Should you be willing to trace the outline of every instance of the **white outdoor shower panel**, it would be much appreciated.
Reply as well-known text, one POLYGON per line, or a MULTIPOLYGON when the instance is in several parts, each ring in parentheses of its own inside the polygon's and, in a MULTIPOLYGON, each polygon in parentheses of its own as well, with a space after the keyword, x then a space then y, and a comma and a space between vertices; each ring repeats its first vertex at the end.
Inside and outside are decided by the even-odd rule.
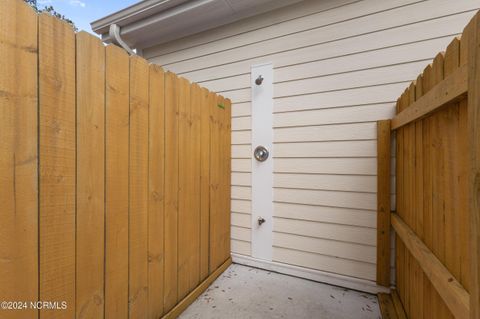
POLYGON ((273 227, 273 115, 273 68, 271 63, 255 65, 251 66, 251 96, 252 118, 252 218, 252 257, 269 261, 272 261, 273 227), (254 149, 259 146, 263 146, 269 153, 268 159, 262 162, 255 159, 254 154, 254 149), (259 219, 264 219, 264 221, 260 226, 259 219))

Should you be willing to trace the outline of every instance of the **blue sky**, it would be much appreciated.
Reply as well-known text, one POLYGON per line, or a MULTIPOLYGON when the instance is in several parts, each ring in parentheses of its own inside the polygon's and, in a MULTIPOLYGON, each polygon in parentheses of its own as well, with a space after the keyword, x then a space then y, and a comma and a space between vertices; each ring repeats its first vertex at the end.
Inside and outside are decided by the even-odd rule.
POLYGON ((37 0, 38 7, 41 8, 47 5, 52 5, 56 11, 65 16, 73 21, 79 30, 84 30, 93 33, 90 26, 90 22, 131 5, 140 1, 138 0, 37 0))

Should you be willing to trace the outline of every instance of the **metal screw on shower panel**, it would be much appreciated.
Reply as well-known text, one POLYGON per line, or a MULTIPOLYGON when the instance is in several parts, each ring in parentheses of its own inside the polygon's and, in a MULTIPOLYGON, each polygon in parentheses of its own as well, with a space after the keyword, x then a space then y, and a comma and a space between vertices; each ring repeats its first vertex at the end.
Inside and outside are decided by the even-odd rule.
POLYGON ((258 220, 258 225, 261 226, 265 221, 266 220, 262 217, 259 217, 258 220))
POLYGON ((257 85, 261 85, 263 81, 263 78, 260 74, 255 81, 256 86, 257 85))

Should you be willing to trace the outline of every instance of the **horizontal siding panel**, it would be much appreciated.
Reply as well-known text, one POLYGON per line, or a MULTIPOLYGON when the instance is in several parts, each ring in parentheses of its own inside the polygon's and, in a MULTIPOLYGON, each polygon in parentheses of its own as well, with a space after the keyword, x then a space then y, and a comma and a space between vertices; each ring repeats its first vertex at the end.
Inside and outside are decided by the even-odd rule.
POLYGON ((311 14, 300 19, 296 19, 260 29, 253 32, 247 32, 232 36, 226 39, 222 39, 209 43, 197 46, 194 48, 168 54, 162 55, 162 60, 164 64, 168 64, 202 55, 206 55, 248 45, 253 43, 264 42, 276 38, 282 38, 292 34, 305 32, 305 30, 318 29, 322 27, 331 28, 331 25, 343 21, 357 18, 369 14, 373 14, 379 11, 387 10, 397 6, 401 6, 416 1, 414 0, 385 0, 383 1, 369 1, 369 6, 362 3, 354 3, 344 7, 340 10, 336 10, 337 14, 333 14, 329 11, 325 11, 311 14))
MULTIPOLYGON (((272 62, 276 68, 314 61, 332 59, 337 57, 361 53, 367 51, 376 50, 408 43, 415 43, 449 35, 452 37, 461 33, 465 25, 473 15, 474 11, 460 14, 448 16, 441 18, 403 26, 375 33, 370 33, 359 36, 317 45, 310 45, 296 49, 293 55, 291 51, 283 52, 251 59, 247 59, 237 62, 229 64, 223 64, 205 69, 188 71, 182 75, 196 82, 201 82, 205 80, 231 76, 249 72, 250 66, 253 64, 272 62)), ((175 67, 169 66, 165 68, 176 73, 175 67)), ((431 54, 435 54, 445 48, 439 47, 431 54)), ((160 63, 162 62, 155 57, 151 62, 160 63)))
POLYGON ((275 81, 276 83, 313 77, 316 77, 355 71, 405 63, 413 61, 419 61, 433 59, 439 48, 445 48, 451 40, 451 36, 437 38, 420 42, 402 44, 398 46, 389 47, 335 58, 309 62, 283 67, 276 68, 275 73, 275 81))
POLYGON ((313 157, 372 157, 376 156, 377 148, 377 144, 376 140, 371 140, 367 141, 349 141, 327 142, 286 143, 276 144, 274 154, 275 158, 290 158, 313 157))
POLYGON ((278 173, 274 175, 274 187, 285 188, 310 189, 319 190, 335 190, 340 191, 377 192, 377 180, 376 176, 350 175, 329 175, 293 174, 284 174, 278 173))
POLYGON ((239 213, 232 212, 231 217, 231 225, 234 226, 242 227, 247 228, 251 228, 251 215, 247 214, 239 213))
POLYGON ((274 162, 274 173, 298 173, 331 174, 354 175, 376 175, 376 168, 377 166, 375 158, 319 158, 315 159, 276 159, 274 162))
POLYGON ((273 249, 273 260, 275 261, 293 265, 301 266, 313 269, 317 269, 337 274, 355 277, 368 280, 375 280, 376 274, 376 264, 367 263, 334 257, 288 249, 275 247, 273 249))
MULTIPOLYGON (((396 97, 403 92, 410 81, 406 82, 393 84, 386 84, 377 86, 344 90, 303 95, 274 99, 274 112, 290 112, 294 111, 318 109, 335 108, 350 106, 356 106, 372 104, 387 103, 393 104, 396 100, 396 97)), ((363 109, 359 109, 359 112, 364 112, 363 109)), ((355 122, 360 122, 365 120, 358 120, 355 122)), ((368 117, 365 121, 369 121, 368 117)), ((383 114, 378 115, 383 117, 383 114)))
POLYGON ((342 140, 360 140, 377 139, 377 133, 376 122, 368 122, 366 123, 340 124, 332 125, 323 125, 311 124, 316 126, 294 127, 284 127, 282 128, 278 127, 274 129, 274 135, 273 137, 274 143, 291 142, 316 142, 342 140))
POLYGON ((273 233, 273 246, 281 248, 286 248, 314 253, 353 260, 371 263, 376 263, 376 247, 362 245, 329 240, 327 239, 315 238, 289 234, 279 233, 273 233))
POLYGON ((235 90, 249 88, 250 86, 250 73, 246 74, 235 75, 227 78, 213 79, 215 80, 205 81, 200 84, 213 92, 218 92, 235 90))
POLYGON ((340 39, 353 37, 368 33, 373 33, 396 27, 427 20, 468 10, 474 10, 478 8, 478 4, 473 1, 469 1, 453 2, 449 0, 436 0, 439 2, 435 10, 431 10, 431 4, 427 2, 420 3, 414 7, 409 6, 383 12, 377 16, 368 16, 346 21, 341 23, 327 26, 264 41, 259 43, 255 43, 226 51, 219 52, 171 64, 165 62, 160 59, 162 64, 180 74, 186 72, 197 69, 211 67, 220 64, 232 63, 236 61, 254 58, 261 55, 266 55, 293 50, 308 44, 317 44, 331 42, 340 39), (374 18, 375 23, 371 23, 374 18))
POLYGON ((376 227, 376 212, 367 210, 353 209, 335 207, 319 206, 306 205, 282 203, 274 203, 274 216, 296 220, 300 220, 321 222, 366 227, 376 227))
POLYGON ((251 116, 251 106, 250 102, 246 102, 242 103, 236 103, 232 104, 232 117, 249 116, 251 116))
POLYGON ((429 61, 422 61, 396 65, 343 73, 303 79, 279 83, 274 85, 274 97, 276 98, 331 91, 334 90, 344 90, 354 88, 379 85, 387 83, 407 82, 415 79, 429 61))
MULTIPOLYGON (((332 190, 358 192, 377 192, 377 180, 376 176, 356 175, 349 175, 307 174, 288 174, 276 173, 274 176, 274 187, 279 188, 309 189, 316 190, 332 190)), ((391 191, 392 195, 395 194, 395 176, 392 174, 391 181, 391 191)))
POLYGON ((146 58, 163 55, 181 50, 187 50, 192 48, 196 51, 199 46, 205 44, 209 44, 215 41, 232 38, 233 36, 251 31, 261 30, 270 26, 275 26, 285 21, 296 19, 300 19, 313 13, 317 13, 333 9, 359 0, 325 0, 320 2, 314 1, 306 1, 300 6, 293 10, 289 7, 276 10, 265 14, 261 16, 256 16, 238 21, 234 23, 200 33, 196 34, 171 42, 158 45, 147 50, 146 58))
POLYGON ((231 202, 231 208, 232 212, 236 212, 240 213, 251 214, 251 201, 247 200, 240 200, 232 199, 231 202))
POLYGON ((243 186, 232 186, 231 189, 231 197, 232 199, 236 199, 251 200, 251 187, 243 186))
POLYGON ((249 116, 244 116, 246 117, 242 117, 232 118, 232 124, 231 122, 232 127, 232 131, 243 130, 251 130, 251 117, 249 116))
POLYGON ((376 230, 373 228, 368 228, 344 225, 336 224, 330 224, 308 221, 286 219, 277 217, 274 217, 274 226, 273 228, 274 232, 279 232, 299 235, 317 238, 321 238, 353 243, 375 246, 376 244, 376 230))
POLYGON ((232 172, 231 177, 231 182, 232 186, 251 186, 251 173, 246 173, 232 172))
POLYGON ((250 242, 251 240, 251 230, 247 228, 234 226, 231 226, 231 238, 233 239, 250 242))
POLYGON ((232 145, 231 150, 231 154, 232 158, 241 159, 246 159, 251 158, 251 145, 232 145))
POLYGON ((282 189, 278 188, 274 190, 274 201, 279 202, 293 203, 311 205, 316 205, 336 207, 354 208, 372 210, 376 209, 376 199, 377 197, 375 193, 362 193, 356 192, 334 191, 314 190, 292 189, 282 189))
POLYGON ((249 256, 251 255, 251 243, 249 242, 232 239, 231 242, 231 249, 232 253, 234 253, 249 256))
POLYGON ((235 172, 251 172, 251 159, 232 159, 232 171, 235 172))
POLYGON ((273 124, 275 128, 284 127, 330 124, 362 122, 369 122, 393 117, 395 113, 395 103, 388 103, 386 104, 379 104, 349 107, 343 107, 328 109, 311 110, 300 112, 291 112, 274 114, 273 119, 273 124))
POLYGON ((231 141, 232 145, 247 144, 251 144, 251 131, 233 131, 231 137, 231 141))
POLYGON ((244 89, 239 89, 228 91, 221 91, 217 92, 225 97, 230 99, 233 103, 246 103, 251 101, 251 89, 249 88, 242 88, 244 89))

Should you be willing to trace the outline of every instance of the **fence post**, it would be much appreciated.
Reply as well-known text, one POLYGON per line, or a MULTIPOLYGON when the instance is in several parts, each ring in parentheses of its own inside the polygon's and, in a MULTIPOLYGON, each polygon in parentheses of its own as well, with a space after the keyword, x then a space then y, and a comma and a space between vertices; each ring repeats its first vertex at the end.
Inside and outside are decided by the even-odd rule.
POLYGON ((470 217, 471 261, 470 280, 471 284, 470 291, 470 319, 480 319, 480 278, 479 274, 480 246, 480 164, 480 81, 480 48, 478 48, 480 36, 478 13, 468 25, 466 29, 470 28, 469 37, 467 40, 468 44, 468 123, 470 156, 469 183, 469 205, 470 217))
POLYGON ((390 183, 391 135, 390 137, 391 125, 391 120, 382 120, 377 122, 377 210, 377 284, 387 287, 390 287, 390 183))

